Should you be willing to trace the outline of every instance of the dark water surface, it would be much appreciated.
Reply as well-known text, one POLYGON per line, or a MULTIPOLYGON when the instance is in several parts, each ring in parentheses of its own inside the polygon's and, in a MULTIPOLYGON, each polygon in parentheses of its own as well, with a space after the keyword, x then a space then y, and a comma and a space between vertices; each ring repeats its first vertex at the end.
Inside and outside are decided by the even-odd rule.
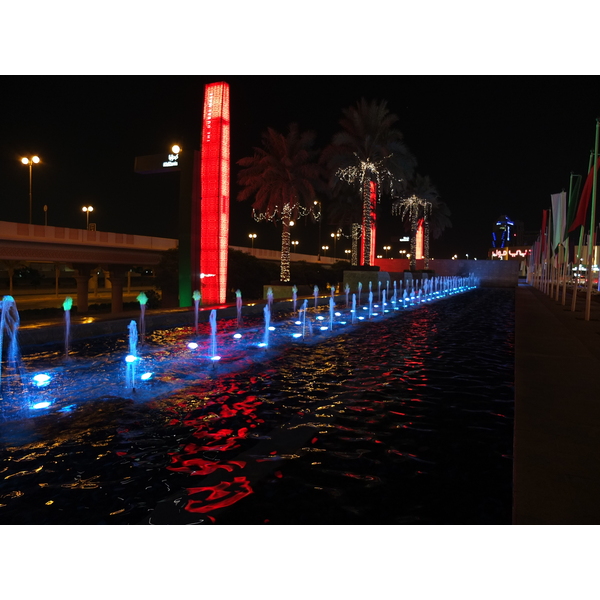
MULTIPOLYGON (((511 523, 514 350, 514 290, 477 289, 404 312, 386 320, 366 322, 335 335, 313 335, 307 343, 288 344, 276 354, 249 347, 242 357, 224 352, 223 363, 190 377, 190 365, 183 360, 175 370, 157 379, 156 386, 175 384, 172 391, 153 400, 117 393, 109 386, 115 375, 97 376, 83 403, 63 401, 63 409, 27 419, 0 423, 0 524, 134 524, 138 523, 297 524, 507 524, 511 523)), ((172 359, 161 354, 162 345, 180 345, 191 336, 189 328, 154 333, 147 342, 155 363, 172 359)), ((93 345, 76 348, 73 364, 64 371, 90 381, 90 373, 76 362, 80 355, 103 373, 102 355, 93 345)), ((218 327, 234 331, 233 320, 218 327)), ((56 352, 47 351, 48 360, 56 360, 56 352)), ((263 335, 257 320, 255 336, 263 335)), ((28 360, 45 360, 41 354, 28 360)))

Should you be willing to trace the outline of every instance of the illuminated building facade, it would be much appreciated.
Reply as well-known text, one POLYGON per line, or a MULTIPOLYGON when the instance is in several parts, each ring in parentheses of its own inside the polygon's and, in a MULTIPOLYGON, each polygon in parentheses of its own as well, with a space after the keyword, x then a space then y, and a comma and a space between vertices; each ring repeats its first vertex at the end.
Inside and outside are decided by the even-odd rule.
POLYGON ((193 212, 193 218, 199 221, 199 244, 193 244, 196 255, 199 256, 199 269, 193 262, 192 267, 193 287, 201 291, 203 304, 223 304, 226 299, 230 187, 230 122, 229 85, 223 82, 206 85, 203 115, 203 122, 201 142, 200 213, 193 212))
POLYGON ((369 181, 370 217, 370 221, 363 218, 361 242, 361 265, 374 265, 376 244, 376 219, 377 197, 377 184, 373 181, 369 181))
POLYGON ((492 235, 492 247, 501 249, 508 248, 511 243, 511 230, 514 226, 514 222, 505 215, 502 215, 496 222, 493 228, 492 235))

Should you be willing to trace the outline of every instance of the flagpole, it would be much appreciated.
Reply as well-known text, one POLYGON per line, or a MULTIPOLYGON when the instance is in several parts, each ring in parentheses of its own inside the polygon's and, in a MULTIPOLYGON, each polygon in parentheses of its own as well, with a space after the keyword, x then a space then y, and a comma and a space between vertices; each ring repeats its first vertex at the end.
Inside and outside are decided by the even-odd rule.
POLYGON ((591 313, 591 299, 593 283, 592 284, 593 275, 592 268, 595 231, 596 201, 597 177, 597 166, 600 125, 600 119, 596 118, 595 148, 594 151, 593 172, 592 201, 591 213, 590 230, 588 257, 588 284, 586 296, 585 320, 589 322, 591 313))
MULTIPOLYGON (((585 223, 580 224, 580 231, 579 242, 577 250, 577 280, 574 287, 574 294, 572 300, 572 304, 571 311, 575 313, 576 307, 577 293, 579 285, 580 273, 580 268, 583 251, 582 252, 584 240, 585 223)), ((591 149, 589 158, 588 173, 589 174, 593 166, 594 155, 594 151, 591 149)))

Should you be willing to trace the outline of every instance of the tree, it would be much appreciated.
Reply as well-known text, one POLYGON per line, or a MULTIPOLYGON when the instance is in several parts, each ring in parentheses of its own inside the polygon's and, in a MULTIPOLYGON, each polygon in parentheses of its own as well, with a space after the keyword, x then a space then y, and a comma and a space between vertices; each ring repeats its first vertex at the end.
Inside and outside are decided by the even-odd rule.
MULTIPOLYGON (((332 143, 323 153, 322 162, 327 165, 330 178, 330 188, 335 189, 337 182, 341 180, 356 187, 362 212, 362 232, 363 238, 361 264, 370 266, 372 249, 374 245, 372 238, 372 227, 376 206, 384 193, 392 194, 402 181, 410 178, 416 165, 416 160, 404 144, 402 133, 393 126, 398 121, 398 117, 388 111, 386 100, 368 102, 363 98, 354 106, 343 110, 343 117, 340 121, 343 130, 334 135, 332 143)), ((357 227, 354 223, 352 227, 353 243, 353 256, 355 253, 357 227)))
POLYGON ((263 148, 254 148, 254 156, 240 159, 237 164, 244 168, 238 174, 238 183, 243 187, 237 198, 240 202, 254 197, 252 206, 254 218, 258 221, 265 219, 273 222, 282 221, 282 242, 280 276, 282 282, 290 282, 290 227, 299 216, 310 215, 313 219, 317 219, 315 200, 318 192, 323 186, 321 167, 316 160, 316 153, 312 148, 316 135, 312 132, 300 132, 296 124, 291 124, 286 136, 269 127, 262 137, 263 148))
POLYGON ((425 268, 429 268, 430 232, 436 240, 445 229, 452 226, 449 218, 450 212, 446 204, 440 200, 438 191, 428 176, 417 174, 413 181, 407 186, 404 196, 392 204, 392 214, 400 214, 404 220, 408 216, 410 231, 411 254, 410 265, 411 270, 416 270, 416 241, 418 225, 422 219, 424 231, 424 246, 425 268))

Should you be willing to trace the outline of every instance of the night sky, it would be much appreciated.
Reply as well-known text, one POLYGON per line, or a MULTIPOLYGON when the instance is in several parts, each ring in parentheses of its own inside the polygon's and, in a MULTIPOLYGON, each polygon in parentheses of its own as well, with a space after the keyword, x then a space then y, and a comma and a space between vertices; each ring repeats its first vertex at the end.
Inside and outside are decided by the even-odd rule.
MULTIPOLYGON (((85 228, 84 204, 94 206, 93 220, 99 230, 177 238, 179 174, 141 175, 133 173, 134 157, 166 152, 175 141, 188 151, 199 147, 204 84, 225 80, 231 87, 232 188, 230 245, 248 245, 248 233, 257 233, 256 247, 280 249, 280 229, 269 223, 256 223, 252 218, 250 202, 237 202, 237 160, 250 155, 268 126, 284 132, 292 121, 317 133, 317 147, 324 148, 338 129, 342 111, 362 98, 388 101, 388 109, 399 117, 397 125, 418 162, 417 172, 430 177, 451 211, 452 228, 431 243, 433 257, 448 258, 455 254, 486 258, 494 220, 502 214, 524 222, 525 230, 540 230, 542 209, 550 207, 550 195, 568 188, 570 172, 585 174, 594 140, 596 117, 600 116, 600 79, 592 76, 506 76, 502 75, 276 76, 224 75, 202 76, 39 76, 1 76, 4 109, 0 117, 0 220, 28 222, 28 168, 19 163, 21 156, 39 155, 43 162, 33 170, 33 223, 44 224, 43 206, 48 205, 48 225, 85 228)), ((392 217, 388 199, 380 205, 377 253, 385 243, 399 250, 393 239, 404 234, 399 216, 392 217)), ((301 221, 291 237, 300 241, 299 252, 317 253, 319 226, 301 221)), ((334 229, 326 214, 322 226, 322 243, 334 229)), ((341 242, 337 250, 340 257, 349 242, 341 242)))

